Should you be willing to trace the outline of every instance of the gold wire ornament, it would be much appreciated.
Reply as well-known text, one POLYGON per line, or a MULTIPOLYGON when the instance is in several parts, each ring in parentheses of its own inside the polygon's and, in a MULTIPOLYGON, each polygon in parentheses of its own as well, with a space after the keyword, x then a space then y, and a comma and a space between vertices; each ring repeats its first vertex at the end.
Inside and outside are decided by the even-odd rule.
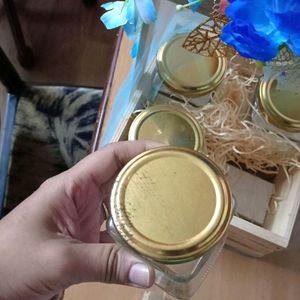
POLYGON ((224 15, 220 13, 220 8, 219 3, 215 3, 209 18, 194 29, 187 37, 183 45, 185 49, 192 52, 192 53, 199 54, 210 57, 218 55, 219 56, 232 56, 235 54, 235 50, 231 47, 223 43, 220 38, 221 33, 223 28, 230 20, 224 15))
POLYGON ((269 65, 277 67, 289 67, 287 66, 293 67, 294 64, 297 60, 297 56, 291 51, 289 47, 285 46, 282 46, 280 50, 276 58, 275 58, 268 63, 269 65))

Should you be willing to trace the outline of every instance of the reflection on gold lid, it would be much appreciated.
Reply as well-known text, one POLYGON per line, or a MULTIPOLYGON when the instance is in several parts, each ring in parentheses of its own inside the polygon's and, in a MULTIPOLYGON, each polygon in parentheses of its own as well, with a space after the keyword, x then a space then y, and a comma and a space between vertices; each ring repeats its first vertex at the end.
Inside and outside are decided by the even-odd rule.
POLYGON ((232 214, 232 203, 229 189, 222 174, 215 164, 204 155, 198 152, 188 149, 172 147, 163 147, 147 151, 130 161, 119 174, 114 184, 111 196, 111 208, 112 218, 117 230, 126 243, 140 254, 158 261, 166 263, 179 263, 197 258, 213 247, 223 236, 229 224, 232 214))
POLYGON ((183 44, 186 38, 187 34, 179 34, 162 46, 157 54, 157 67, 159 75, 167 86, 172 90, 186 96, 192 97, 196 97, 204 95, 215 89, 219 85, 225 74, 227 63, 226 58, 220 56, 208 57, 193 53, 183 48, 183 44))
POLYGON ((289 132, 300 132, 300 89, 291 88, 286 84, 280 85, 279 82, 280 78, 280 74, 276 74, 268 80, 262 80, 260 84, 259 93, 259 102, 261 110, 263 111, 268 121, 279 128, 289 132))
POLYGON ((163 144, 189 148, 199 151, 204 151, 205 143, 204 135, 200 125, 194 117, 186 110, 177 106, 171 105, 155 105, 150 107, 142 112, 135 118, 130 127, 128 137, 129 140, 151 140, 163 143, 163 144))

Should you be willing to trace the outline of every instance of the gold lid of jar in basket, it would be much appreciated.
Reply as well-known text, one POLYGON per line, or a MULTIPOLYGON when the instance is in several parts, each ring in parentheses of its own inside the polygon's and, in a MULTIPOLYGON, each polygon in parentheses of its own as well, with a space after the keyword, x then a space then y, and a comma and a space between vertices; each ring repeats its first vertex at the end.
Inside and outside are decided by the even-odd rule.
POLYGON ((208 57, 193 53, 183 48, 183 45, 187 34, 180 34, 164 44, 157 53, 157 65, 158 73, 166 86, 168 86, 173 91, 188 97, 196 97, 204 95, 215 89, 221 82, 225 74, 227 64, 227 60, 216 51, 216 55, 212 57, 208 57))
POLYGON ((281 88, 278 81, 280 74, 276 74, 268 80, 261 80, 259 88, 259 105, 261 110, 264 114, 268 122, 279 128, 288 132, 300 132, 300 88, 291 88, 287 85, 281 88))
POLYGON ((186 109, 173 105, 154 105, 139 113, 132 123, 129 130, 128 137, 129 140, 151 140, 174 146, 190 148, 199 151, 203 151, 205 146, 204 134, 201 127, 197 121, 186 109))
POLYGON ((214 163, 204 155, 198 152, 188 149, 173 147, 163 147, 147 151, 130 161, 119 174, 114 184, 111 196, 111 212, 113 221, 118 232, 126 243, 141 255, 165 263, 179 263, 195 259, 210 250, 224 235, 232 216, 232 205, 230 192, 222 173, 214 163))

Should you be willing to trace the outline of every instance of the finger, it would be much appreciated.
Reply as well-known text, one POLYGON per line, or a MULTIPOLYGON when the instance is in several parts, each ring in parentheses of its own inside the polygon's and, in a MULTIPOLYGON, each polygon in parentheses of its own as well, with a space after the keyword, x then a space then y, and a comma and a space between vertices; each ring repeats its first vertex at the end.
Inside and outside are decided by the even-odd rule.
POLYGON ((64 291, 61 292, 57 295, 51 298, 51 300, 63 300, 64 296, 64 291))
POLYGON ((75 261, 73 265, 75 277, 74 278, 74 283, 95 281, 98 282, 114 283, 133 286, 143 288, 147 288, 153 285, 154 281, 154 272, 152 268, 122 248, 115 244, 74 244, 73 249, 74 253, 73 257, 75 261))
POLYGON ((81 182, 89 180, 95 183, 99 186, 111 179, 127 162, 139 154, 149 149, 157 147, 162 145, 154 142, 146 141, 133 141, 131 142, 124 142, 114 143, 107 146, 98 151, 95 152, 84 159, 71 169, 70 168, 69 172, 71 176, 76 176, 78 181, 81 182))

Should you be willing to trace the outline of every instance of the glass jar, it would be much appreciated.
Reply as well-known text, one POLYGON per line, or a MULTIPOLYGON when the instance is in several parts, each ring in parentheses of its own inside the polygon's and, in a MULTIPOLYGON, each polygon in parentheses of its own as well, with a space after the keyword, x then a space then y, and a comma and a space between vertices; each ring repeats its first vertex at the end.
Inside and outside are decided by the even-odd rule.
POLYGON ((210 92, 214 90, 221 82, 225 74, 227 66, 227 61, 225 57, 218 55, 218 51, 216 51, 216 55, 212 57, 204 56, 199 54, 195 54, 183 48, 183 44, 187 36, 186 32, 185 34, 179 34, 161 46, 157 54, 156 61, 156 70, 158 75, 156 78, 154 85, 158 86, 158 94, 170 95, 174 98, 183 98, 195 106, 202 106, 206 104, 210 101, 210 92))
POLYGON ((202 128, 195 118, 185 109, 181 107, 168 104, 170 105, 154 105, 146 109, 139 112, 134 118, 130 126, 128 136, 128 140, 151 140, 169 145, 188 148, 198 151, 205 151, 205 140, 202 128))
POLYGON ((223 246, 226 232, 232 217, 233 205, 229 188, 222 173, 216 165, 203 154, 190 149, 174 147, 161 147, 144 152, 132 160, 122 169, 115 182, 112 190, 110 203, 111 217, 108 223, 108 230, 115 241, 126 247, 153 266, 156 275, 155 282, 160 288, 177 299, 190 299, 200 286, 223 246))
POLYGON ((300 86, 289 84, 285 73, 278 73, 273 75, 268 79, 262 79, 259 84, 257 99, 257 108, 260 113, 253 112, 252 116, 253 122, 262 127, 285 136, 295 141, 300 142, 300 86))

